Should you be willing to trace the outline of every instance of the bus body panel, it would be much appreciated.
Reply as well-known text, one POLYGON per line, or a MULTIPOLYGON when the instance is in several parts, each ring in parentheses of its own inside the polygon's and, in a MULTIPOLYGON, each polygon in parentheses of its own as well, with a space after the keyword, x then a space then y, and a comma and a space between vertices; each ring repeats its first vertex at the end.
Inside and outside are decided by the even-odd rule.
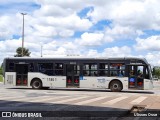
POLYGON ((16 72, 5 72, 5 75, 4 84, 9 85, 16 86, 16 72))
POLYGON ((144 79, 144 90, 154 89, 153 88, 153 81, 152 80, 144 79))
POLYGON ((88 77, 84 76, 83 79, 80 80, 80 88, 88 88, 88 87, 92 88, 96 88, 96 77, 92 77, 92 80, 91 78, 90 80, 91 77, 88 77))
POLYGON ((35 78, 37 78, 41 80, 42 82, 43 87, 66 87, 66 76, 50 76, 40 73, 36 73, 34 72, 30 73, 32 72, 28 73, 28 81, 30 86, 31 81, 35 78))
POLYGON ((121 81, 123 85, 123 89, 126 90, 128 89, 128 77, 84 77, 83 80, 80 80, 80 87, 83 88, 103 88, 108 89, 109 87, 109 83, 113 80, 117 80, 121 81))

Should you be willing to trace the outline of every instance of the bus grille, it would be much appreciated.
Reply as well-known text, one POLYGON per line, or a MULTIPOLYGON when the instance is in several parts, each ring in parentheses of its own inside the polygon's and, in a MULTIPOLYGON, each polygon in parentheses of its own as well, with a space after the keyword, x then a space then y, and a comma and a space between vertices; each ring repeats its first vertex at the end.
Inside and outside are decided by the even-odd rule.
POLYGON ((9 84, 13 84, 13 75, 7 75, 7 83, 9 84))

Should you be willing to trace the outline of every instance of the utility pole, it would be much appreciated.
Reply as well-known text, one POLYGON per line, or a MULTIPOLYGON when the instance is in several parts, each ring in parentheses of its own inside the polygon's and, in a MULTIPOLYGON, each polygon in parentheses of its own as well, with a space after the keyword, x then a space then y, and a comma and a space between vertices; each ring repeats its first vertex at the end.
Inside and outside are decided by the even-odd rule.
POLYGON ((24 50, 23 52, 24 48, 24 15, 28 15, 25 13, 21 13, 23 17, 23 21, 22 32, 22 58, 24 55, 24 50))

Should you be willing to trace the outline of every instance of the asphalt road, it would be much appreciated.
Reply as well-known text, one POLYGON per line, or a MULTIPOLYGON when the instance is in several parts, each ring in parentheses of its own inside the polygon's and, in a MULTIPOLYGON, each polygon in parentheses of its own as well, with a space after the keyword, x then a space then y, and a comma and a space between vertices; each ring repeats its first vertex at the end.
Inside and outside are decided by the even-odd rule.
MULTIPOLYGON (((71 119, 75 120, 76 119, 80 120, 81 119, 101 119, 99 120, 106 119, 132 119, 130 120, 137 119, 159 119, 160 103, 160 90, 157 89, 148 91, 133 91, 111 92, 108 90, 100 90, 68 89, 64 89, 34 90, 30 88, 15 88, 7 86, 0 84, 0 105, 1 117, 3 114, 3 119, 11 119, 7 115, 11 114, 12 119, 21 119, 23 116, 23 119, 28 119, 28 117, 38 117, 37 119, 67 119, 65 120, 71 119), (152 111, 148 114, 148 111, 152 111), (140 114, 134 114, 138 112, 140 114), (158 114, 158 116, 155 115, 158 114), (153 115, 151 116, 148 115, 153 115)), ((35 119, 31 118, 29 119, 35 119)))

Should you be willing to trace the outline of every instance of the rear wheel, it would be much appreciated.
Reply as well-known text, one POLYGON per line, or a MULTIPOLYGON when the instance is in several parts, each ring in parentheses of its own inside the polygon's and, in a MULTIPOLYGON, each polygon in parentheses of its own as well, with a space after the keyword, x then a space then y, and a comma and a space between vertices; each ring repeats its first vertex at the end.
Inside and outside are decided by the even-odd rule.
POLYGON ((32 83, 32 88, 35 89, 41 89, 42 88, 42 84, 41 80, 37 79, 35 79, 32 83))
POLYGON ((122 84, 118 81, 112 81, 110 85, 110 88, 112 92, 120 92, 122 89, 122 84))

